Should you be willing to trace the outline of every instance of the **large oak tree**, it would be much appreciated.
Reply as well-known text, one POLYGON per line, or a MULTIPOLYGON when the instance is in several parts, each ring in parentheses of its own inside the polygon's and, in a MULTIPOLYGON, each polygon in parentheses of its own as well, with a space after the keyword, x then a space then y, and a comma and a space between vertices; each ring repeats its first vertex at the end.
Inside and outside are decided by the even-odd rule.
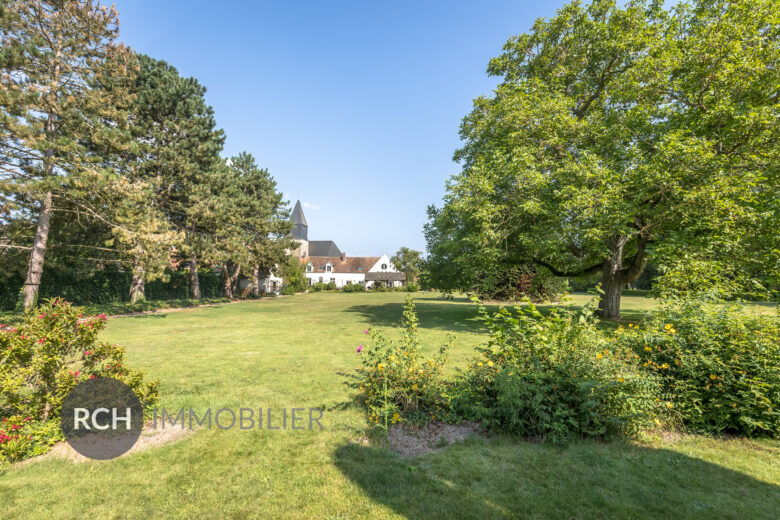
POLYGON ((655 2, 632 1, 619 8, 613 1, 597 0, 588 6, 576 1, 562 8, 551 20, 538 20, 529 32, 509 39, 502 55, 490 61, 488 73, 503 78, 492 97, 479 97, 460 128, 465 145, 454 155, 464 169, 449 181, 443 209, 432 209, 427 231, 432 265, 469 266, 478 270, 480 263, 529 262, 564 277, 600 271, 604 293, 599 310, 604 317, 618 317, 622 289, 641 274, 651 254, 663 265, 697 257, 712 266, 777 270, 777 252, 766 244, 776 240, 778 171, 778 89, 778 4, 776 0, 698 1, 665 11, 655 2))

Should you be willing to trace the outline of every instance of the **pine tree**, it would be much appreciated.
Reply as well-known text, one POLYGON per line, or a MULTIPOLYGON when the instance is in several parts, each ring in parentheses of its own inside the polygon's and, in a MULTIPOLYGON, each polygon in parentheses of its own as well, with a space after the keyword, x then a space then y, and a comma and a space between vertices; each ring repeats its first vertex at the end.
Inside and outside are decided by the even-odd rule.
MULTIPOLYGON (((0 121, 3 131, 0 136, 1 186, 9 203, 29 209, 35 218, 35 230, 23 293, 24 308, 30 308, 36 302, 55 206, 65 200, 86 201, 85 191, 96 193, 117 180, 90 151, 90 146, 121 146, 125 139, 122 115, 117 112, 113 97, 118 92, 99 88, 108 77, 114 82, 129 75, 123 56, 127 51, 115 42, 118 32, 118 16, 115 9, 97 5, 90 1, 68 0, 13 0, 5 3, 0 21, 3 48, 0 52, 0 121)), ((79 208, 95 217, 102 216, 90 204, 78 204, 79 208)))

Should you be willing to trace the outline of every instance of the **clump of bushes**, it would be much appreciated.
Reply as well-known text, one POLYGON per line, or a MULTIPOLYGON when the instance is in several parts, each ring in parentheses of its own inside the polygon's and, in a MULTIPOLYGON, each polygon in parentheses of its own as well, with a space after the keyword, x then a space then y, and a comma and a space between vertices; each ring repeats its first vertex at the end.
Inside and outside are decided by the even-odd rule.
POLYGON ((369 344, 362 351, 361 392, 370 420, 375 423, 475 420, 492 429, 538 439, 564 440, 569 438, 631 436, 664 423, 681 425, 693 431, 710 434, 726 433, 780 437, 780 329, 776 318, 751 316, 740 306, 693 301, 671 302, 641 325, 630 324, 610 333, 599 330, 594 314, 595 300, 578 312, 562 309, 544 315, 531 303, 490 313, 477 301, 481 317, 489 331, 489 342, 477 349, 477 357, 453 379, 443 379, 444 355, 431 359, 421 359, 413 304, 409 298, 404 309, 404 341, 399 345, 372 331, 369 344))
POLYGON ((418 423, 436 419, 450 421, 475 420, 492 429, 535 438, 563 439, 582 436, 603 437, 634 434, 655 424, 659 414, 665 409, 664 404, 657 401, 658 387, 655 377, 642 371, 634 352, 616 345, 595 327, 592 306, 578 314, 562 311, 543 316, 533 304, 509 310, 503 308, 492 315, 479 303, 482 318, 490 330, 490 342, 478 350, 479 356, 456 379, 443 379, 446 345, 434 359, 420 358, 416 316, 410 296, 404 308, 404 340, 399 345, 372 331, 368 347, 361 345, 362 365, 359 371, 362 397, 371 422, 381 424, 400 422, 418 423))
POLYGON ((312 284, 308 289, 313 292, 332 291, 338 290, 335 282, 324 283, 322 282, 312 284))
POLYGON ((0 326, 0 462, 17 460, 47 451, 50 445, 61 439, 58 416, 63 399, 76 384, 90 378, 108 377, 120 380, 131 388, 145 407, 151 407, 158 399, 157 382, 146 382, 142 373, 124 366, 124 348, 97 340, 98 335, 105 325, 106 315, 84 316, 82 310, 61 299, 54 299, 48 301, 33 312, 27 313, 18 327, 0 326))
POLYGON ((352 284, 348 284, 343 286, 341 290, 342 292, 349 293, 362 292, 366 292, 366 288, 365 285, 358 283, 354 283, 352 284))
POLYGON ((358 371, 361 382, 359 387, 361 398, 371 422, 385 428, 390 424, 401 422, 402 417, 406 422, 421 423, 440 417, 450 409, 442 373, 447 351, 452 342, 441 347, 435 357, 422 357, 418 332, 418 321, 412 298, 408 297, 404 305, 402 325, 404 332, 400 343, 392 340, 375 330, 363 330, 369 337, 366 346, 360 344, 357 350, 361 357, 361 365, 358 371))
POLYGON ((641 371, 633 351, 611 343, 596 327, 592 306, 586 306, 580 313, 564 310, 544 315, 531 303, 510 309, 502 308, 491 315, 478 301, 481 316, 491 333, 487 345, 477 349, 480 355, 457 382, 453 408, 460 417, 481 422, 490 428, 533 438, 566 439, 576 437, 611 437, 634 434, 653 425, 661 410, 656 400, 658 387, 654 376, 641 371))
POLYGON ((645 371, 656 376, 662 382, 662 398, 671 402, 681 422, 693 431, 712 434, 731 433, 780 437, 780 329, 776 318, 749 316, 740 305, 710 303, 699 301, 680 301, 665 306, 646 323, 617 330, 619 342, 636 353, 645 371))

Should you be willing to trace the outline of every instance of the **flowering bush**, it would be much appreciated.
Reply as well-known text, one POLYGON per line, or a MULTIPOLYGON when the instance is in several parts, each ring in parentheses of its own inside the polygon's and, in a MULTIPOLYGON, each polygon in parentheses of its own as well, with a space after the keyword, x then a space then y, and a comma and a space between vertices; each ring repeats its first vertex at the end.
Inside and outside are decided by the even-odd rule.
POLYGON ((666 306, 646 324, 617 330, 620 343, 635 352, 647 372, 655 375, 662 381, 664 398, 673 402, 675 411, 684 424, 695 431, 709 433, 729 432, 780 437, 780 329, 776 318, 751 317, 738 305, 718 305, 697 301, 681 301, 666 306))
POLYGON ((630 435, 653 424, 662 406, 656 402, 657 385, 652 376, 641 371, 634 353, 611 342, 596 327, 591 303, 578 314, 568 311, 554 311, 548 316, 542 315, 532 303, 514 307, 514 313, 504 307, 492 315, 475 299, 490 333, 490 339, 486 346, 479 348, 480 356, 461 377, 453 404, 454 410, 464 418, 480 421, 488 427, 528 437, 562 439, 578 436, 606 437, 618 435, 630 435))
POLYGON ((97 341, 97 336, 105 325, 106 315, 84 317, 79 309, 60 299, 53 299, 46 302, 34 312, 28 313, 18 327, 0 325, 0 420, 6 427, 0 428, 3 432, 0 438, 0 459, 14 460, 32 454, 42 446, 58 440, 58 416, 61 403, 72 387, 88 378, 109 377, 122 381, 130 387, 145 406, 154 405, 158 396, 156 382, 145 382, 142 373, 126 368, 123 361, 124 349, 115 345, 97 341))
POLYGON ((390 424, 403 421, 419 423, 448 414, 449 400, 442 377, 442 372, 449 343, 439 349, 438 355, 432 358, 424 358, 420 352, 417 317, 412 298, 407 296, 403 312, 403 337, 401 343, 394 342, 375 330, 364 330, 369 337, 365 345, 358 346, 357 351, 361 356, 361 365, 358 370, 361 381, 359 388, 371 422, 386 428, 390 424))

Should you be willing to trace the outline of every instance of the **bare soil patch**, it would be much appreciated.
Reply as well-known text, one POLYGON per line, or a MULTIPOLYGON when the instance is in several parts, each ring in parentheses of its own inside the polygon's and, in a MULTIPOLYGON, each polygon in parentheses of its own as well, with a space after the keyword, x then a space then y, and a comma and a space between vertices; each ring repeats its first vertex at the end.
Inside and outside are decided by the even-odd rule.
POLYGON ((459 424, 447 424, 439 422, 432 422, 420 428, 414 428, 407 426, 395 425, 390 427, 388 433, 389 448, 403 457, 412 457, 437 452, 453 444, 472 436, 487 437, 484 431, 477 422, 467 422, 459 424))
MULTIPOLYGON (((119 457, 125 457, 125 456, 180 440, 190 435, 195 432, 186 428, 182 429, 180 425, 176 426, 168 424, 163 428, 159 426, 155 429, 152 420, 144 424, 144 428, 140 436, 134 446, 127 452, 119 457)), ((71 448, 67 442, 59 442, 53 446, 51 450, 43 455, 29 459, 19 464, 25 464, 50 458, 63 458, 75 463, 79 463, 92 460, 80 454, 71 448)))

